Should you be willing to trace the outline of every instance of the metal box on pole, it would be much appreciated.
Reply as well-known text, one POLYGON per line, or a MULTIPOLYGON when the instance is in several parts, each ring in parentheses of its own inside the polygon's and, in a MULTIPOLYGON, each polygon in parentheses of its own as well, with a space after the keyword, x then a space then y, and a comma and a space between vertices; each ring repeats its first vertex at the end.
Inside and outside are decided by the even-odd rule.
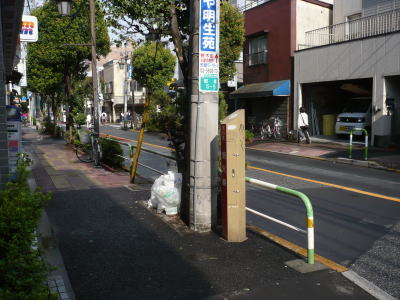
POLYGON ((246 240, 246 225, 245 198, 246 194, 245 185, 245 123, 244 125, 245 111, 242 109, 236 111, 221 121, 221 154, 222 176, 222 195, 221 200, 222 220, 223 234, 225 239, 230 242, 241 242, 246 240))

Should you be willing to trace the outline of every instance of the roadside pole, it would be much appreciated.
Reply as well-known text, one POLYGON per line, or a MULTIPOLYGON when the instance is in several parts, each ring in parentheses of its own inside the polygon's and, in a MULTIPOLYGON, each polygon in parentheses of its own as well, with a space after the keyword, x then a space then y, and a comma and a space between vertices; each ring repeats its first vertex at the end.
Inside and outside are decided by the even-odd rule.
MULTIPOLYGON (((97 66, 96 43, 95 20, 95 9, 94 0, 89 0, 90 16, 90 20, 91 42, 91 48, 92 70, 93 96, 94 118, 94 134, 97 139, 100 133, 99 114, 99 98, 98 89, 97 70, 97 66)), ((95 151, 95 155, 98 156, 99 155, 98 151, 95 151)), ((96 157, 95 161, 99 161, 99 157, 96 157)))
POLYGON ((218 98, 219 80, 218 76, 219 34, 219 0, 191 0, 191 23, 192 27, 191 42, 191 65, 190 122, 190 155, 189 204, 190 211, 189 219, 191 229, 200 232, 210 231, 216 219, 217 183, 218 131, 218 98))

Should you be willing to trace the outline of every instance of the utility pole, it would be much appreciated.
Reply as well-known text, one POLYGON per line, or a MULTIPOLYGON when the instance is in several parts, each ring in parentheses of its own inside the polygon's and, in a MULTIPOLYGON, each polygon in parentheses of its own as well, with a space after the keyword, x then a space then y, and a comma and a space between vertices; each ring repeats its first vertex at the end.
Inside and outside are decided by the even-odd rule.
MULTIPOLYGON (((100 129, 99 120, 99 102, 98 91, 97 68, 97 64, 96 43, 95 20, 95 11, 94 0, 89 0, 90 16, 90 20, 91 42, 91 47, 92 69, 92 75, 93 95, 94 117, 94 133, 95 137, 99 136, 100 129)), ((95 155, 98 155, 98 151, 95 151, 95 155)), ((94 161, 99 161, 99 157, 94 161)))
MULTIPOLYGON (((190 227, 194 230, 200 232, 205 232, 210 231, 212 226, 216 223, 217 191, 217 179, 218 135, 218 91, 206 91, 199 89, 199 79, 200 77, 199 66, 201 40, 200 15, 201 6, 207 6, 217 12, 219 12, 219 0, 191 0, 191 38, 190 71, 191 78, 190 101, 190 161, 189 170, 190 174, 189 185, 189 217, 190 227)), ((217 25, 219 21, 219 17, 216 12, 213 20, 209 20, 209 27, 214 28, 215 42, 218 51, 218 34, 217 25)))
POLYGON ((127 51, 126 44, 125 42, 124 56, 123 60, 124 66, 124 79, 123 90, 124 96, 123 94, 124 100, 124 121, 123 126, 125 130, 127 126, 126 117, 127 119, 127 75, 128 67, 127 69, 128 56, 127 51))

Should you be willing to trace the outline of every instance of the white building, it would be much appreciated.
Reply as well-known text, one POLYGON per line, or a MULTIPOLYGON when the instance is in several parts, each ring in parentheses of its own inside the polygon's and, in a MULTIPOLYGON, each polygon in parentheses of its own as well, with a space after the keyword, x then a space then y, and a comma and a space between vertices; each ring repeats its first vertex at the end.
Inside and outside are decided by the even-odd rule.
POLYGON ((115 122, 120 120, 120 116, 124 111, 125 100, 127 104, 127 112, 135 113, 142 113, 145 101, 145 89, 139 85, 136 81, 130 78, 128 68, 133 49, 129 44, 127 47, 119 47, 113 46, 110 53, 106 57, 101 59, 99 63, 102 67, 101 76, 100 74, 101 80, 104 85, 103 92, 103 106, 102 110, 106 112, 111 122, 115 122))
POLYGON ((327 27, 315 29, 306 33, 304 46, 299 48, 295 55, 294 93, 295 101, 295 112, 301 106, 306 107, 311 119, 312 134, 321 134, 324 130, 324 115, 336 115, 343 112, 345 105, 356 98, 370 99, 372 108, 371 143, 380 146, 386 146, 391 143, 400 143, 400 0, 334 0, 333 17, 333 24, 327 27))

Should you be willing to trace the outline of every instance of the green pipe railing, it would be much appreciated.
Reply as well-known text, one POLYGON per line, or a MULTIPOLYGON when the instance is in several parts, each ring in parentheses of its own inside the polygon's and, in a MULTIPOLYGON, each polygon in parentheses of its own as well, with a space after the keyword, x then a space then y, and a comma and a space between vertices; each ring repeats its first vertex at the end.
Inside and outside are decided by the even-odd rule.
POLYGON ((352 128, 350 132, 349 150, 349 158, 352 159, 352 153, 353 135, 353 131, 360 131, 364 132, 365 136, 365 141, 364 154, 364 158, 367 162, 368 156, 368 132, 366 129, 362 128, 352 128))

